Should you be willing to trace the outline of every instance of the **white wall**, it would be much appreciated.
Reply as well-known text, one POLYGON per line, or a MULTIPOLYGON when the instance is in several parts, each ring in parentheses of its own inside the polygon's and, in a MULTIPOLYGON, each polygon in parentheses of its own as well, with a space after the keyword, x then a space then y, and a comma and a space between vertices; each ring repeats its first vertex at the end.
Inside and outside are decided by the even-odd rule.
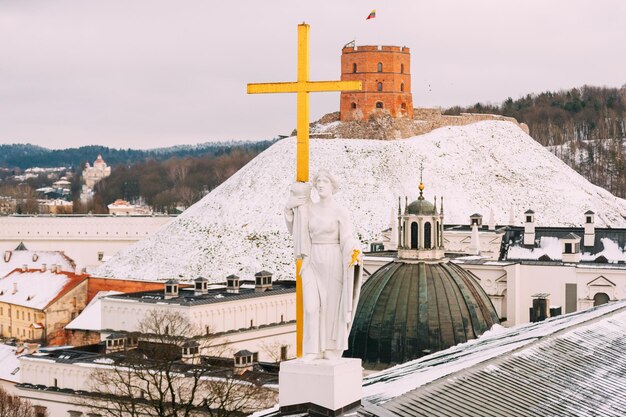
POLYGON ((169 216, 106 216, 67 215, 63 216, 0 216, 0 252, 14 249, 22 241, 29 250, 46 250, 63 251, 80 266, 94 266, 99 264, 98 255, 101 251, 105 258, 111 257, 124 248, 146 237, 171 221, 175 217, 169 216))

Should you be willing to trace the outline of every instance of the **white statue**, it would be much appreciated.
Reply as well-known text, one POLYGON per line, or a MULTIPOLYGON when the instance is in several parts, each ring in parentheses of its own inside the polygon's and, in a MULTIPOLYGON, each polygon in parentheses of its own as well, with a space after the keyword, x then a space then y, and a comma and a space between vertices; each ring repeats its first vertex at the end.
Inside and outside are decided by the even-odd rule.
POLYGON ((288 228, 294 239, 295 255, 303 259, 301 273, 303 289, 304 319, 303 352, 305 361, 320 358, 333 359, 340 358, 344 350, 348 349, 348 337, 358 301, 361 283, 361 259, 360 244, 353 236, 349 211, 335 202, 333 195, 339 188, 337 179, 328 170, 321 170, 312 181, 319 196, 319 202, 312 202, 310 196, 310 187, 303 183, 293 183, 285 211, 285 215, 288 228))

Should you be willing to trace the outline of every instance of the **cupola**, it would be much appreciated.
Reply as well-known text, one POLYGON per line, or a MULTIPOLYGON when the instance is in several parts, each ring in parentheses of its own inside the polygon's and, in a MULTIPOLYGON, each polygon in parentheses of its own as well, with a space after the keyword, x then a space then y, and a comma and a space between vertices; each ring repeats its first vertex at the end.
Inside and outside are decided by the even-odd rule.
POLYGON ((472 226, 476 225, 479 228, 483 227, 482 226, 483 217, 482 215, 478 213, 475 213, 470 216, 470 225, 472 226))
POLYGON ((179 289, 179 285, 177 281, 173 280, 169 280, 165 282, 164 289, 164 298, 167 299, 178 297, 179 289))
POLYGON ((236 294, 239 293, 240 284, 240 280, 238 276, 231 274, 226 278, 227 282, 227 292, 236 294))
POLYGON ((267 290, 272 288, 272 273, 264 270, 255 274, 255 292, 263 292, 267 290))
POLYGON ((183 343, 181 348, 182 352, 181 360, 185 363, 190 364, 196 364, 200 363, 199 346, 199 342, 192 340, 188 340, 183 343))
POLYGON ((194 293, 197 295, 203 294, 207 294, 208 292, 208 280, 203 277, 199 277, 194 280, 194 293))
POLYGON ((577 235, 573 233, 569 233, 561 239, 562 245, 562 262, 580 262, 581 258, 580 246, 580 242, 581 238, 577 235))
POLYGON ((419 191, 419 197, 414 201, 407 205, 408 200, 405 196, 405 208, 403 212, 399 204, 398 211, 398 258, 403 259, 413 259, 417 260, 440 259, 444 257, 443 233, 443 197, 441 200, 441 209, 439 212, 436 206, 437 202, 435 197, 433 203, 428 202, 424 197, 423 192, 426 187, 420 178, 419 191))

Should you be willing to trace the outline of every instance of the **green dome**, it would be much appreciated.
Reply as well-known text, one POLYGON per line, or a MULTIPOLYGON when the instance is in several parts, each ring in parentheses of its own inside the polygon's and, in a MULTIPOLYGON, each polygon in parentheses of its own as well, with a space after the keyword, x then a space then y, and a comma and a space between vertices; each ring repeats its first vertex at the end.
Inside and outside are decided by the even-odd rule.
POLYGON ((345 356, 361 358, 366 369, 380 369, 399 363, 403 363, 478 337, 499 321, 497 313, 487 295, 471 273, 452 263, 447 262, 433 263, 407 263, 394 260, 378 270, 364 283, 349 339, 349 348, 345 356))
POLYGON ((410 203, 408 207, 408 213, 418 215, 437 215, 436 210, 433 204, 427 201, 422 197, 421 197, 416 200, 410 203))

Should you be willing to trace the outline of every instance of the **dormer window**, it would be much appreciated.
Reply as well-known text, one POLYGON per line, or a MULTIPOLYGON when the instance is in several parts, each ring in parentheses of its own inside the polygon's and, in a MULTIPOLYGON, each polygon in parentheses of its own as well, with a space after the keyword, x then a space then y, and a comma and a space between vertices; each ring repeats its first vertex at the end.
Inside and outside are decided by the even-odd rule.
POLYGON ((572 243, 565 243, 565 253, 573 253, 572 250, 572 243))

